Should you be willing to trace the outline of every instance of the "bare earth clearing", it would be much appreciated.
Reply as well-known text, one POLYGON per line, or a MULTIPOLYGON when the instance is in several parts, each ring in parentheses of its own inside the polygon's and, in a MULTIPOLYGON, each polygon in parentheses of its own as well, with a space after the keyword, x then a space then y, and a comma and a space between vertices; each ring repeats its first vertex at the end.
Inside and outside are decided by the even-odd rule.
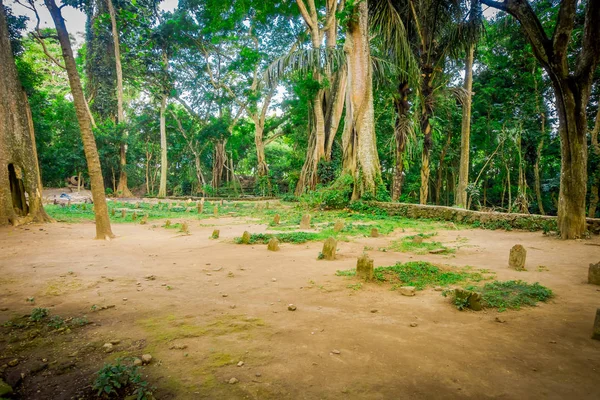
POLYGON ((338 243, 338 258, 334 261, 317 260, 322 241, 296 245, 282 242, 280 252, 268 252, 266 244, 240 245, 232 241, 246 230, 257 234, 269 228, 250 219, 225 217, 189 221, 191 236, 160 227, 162 222, 152 221, 147 224, 115 224, 116 241, 93 241, 93 223, 31 225, 0 230, 0 324, 31 311, 33 307, 48 307, 52 315, 79 317, 85 314, 91 324, 69 331, 33 334, 23 338, 3 326, 0 341, 0 365, 19 358, 19 365, 3 369, 6 382, 14 384, 20 398, 37 399, 90 398, 93 375, 106 361, 149 353, 154 360, 142 369, 159 399, 245 399, 424 399, 428 398, 519 399, 600 399, 600 342, 589 339, 596 308, 600 306, 600 287, 587 284, 588 264, 600 261, 600 237, 584 241, 562 241, 539 233, 494 231, 476 229, 440 230, 436 240, 449 247, 459 247, 455 254, 443 255, 377 251, 394 240, 411 233, 397 229, 390 235, 377 238, 361 237, 338 243), (549 302, 515 311, 459 311, 440 292, 428 288, 408 298, 384 284, 366 283, 358 291, 348 287, 359 280, 335 275, 336 270, 352 269, 365 248, 377 266, 392 265, 398 261, 420 260, 460 267, 468 265, 496 272, 496 280, 518 279, 547 286, 556 294, 549 302), (509 249, 518 242, 527 248, 527 271, 519 272, 507 268, 509 249), (119 341, 112 353, 105 353, 101 346, 108 341, 119 341), (221 230, 221 239, 208 239, 216 226, 221 230), (287 310, 289 302, 298 306, 295 312, 287 310), (227 383, 233 376, 240 381, 236 384, 227 383))

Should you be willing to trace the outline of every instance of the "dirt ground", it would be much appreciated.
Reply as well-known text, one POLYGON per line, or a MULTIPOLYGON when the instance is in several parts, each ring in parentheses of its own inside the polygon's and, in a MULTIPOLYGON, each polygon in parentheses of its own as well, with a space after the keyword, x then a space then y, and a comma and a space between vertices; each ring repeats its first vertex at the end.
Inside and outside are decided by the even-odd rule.
POLYGON ((0 230, 0 324, 35 307, 48 307, 53 315, 87 317, 91 324, 69 332, 42 337, 44 346, 27 345, 0 338, 0 366, 16 357, 20 364, 4 369, 5 378, 17 384, 19 398, 42 399, 88 398, 94 371, 115 358, 150 353, 154 360, 142 369, 159 399, 455 399, 600 399, 600 341, 590 340, 595 313, 600 304, 600 287, 586 284, 589 263, 600 261, 600 238, 565 242, 539 233, 494 231, 475 229, 440 231, 436 239, 447 245, 462 244, 455 254, 445 255, 380 252, 379 248, 408 233, 397 231, 384 238, 359 238, 338 244, 337 261, 316 260, 323 243, 282 244, 279 252, 268 252, 266 245, 239 245, 232 242, 246 230, 255 233, 267 231, 267 227, 247 220, 226 217, 191 222, 189 237, 154 225, 114 224, 113 230, 119 238, 109 242, 93 240, 93 223, 32 225, 0 230), (335 275, 336 270, 352 269, 366 245, 377 266, 393 265, 397 261, 422 260, 462 267, 468 265, 496 272, 498 280, 518 279, 544 284, 556 294, 549 302, 516 311, 459 311, 439 292, 428 288, 408 298, 382 284, 365 284, 359 291, 347 287, 356 280, 335 275), (509 249, 518 242, 528 249, 527 272, 517 272, 507 267, 509 249), (113 353, 105 353, 101 346, 108 341, 119 341, 113 353), (221 231, 221 239, 208 239, 216 225, 221 231), (234 385, 227 382, 234 377, 240 381, 234 385), (298 310, 287 311, 291 302, 298 310))

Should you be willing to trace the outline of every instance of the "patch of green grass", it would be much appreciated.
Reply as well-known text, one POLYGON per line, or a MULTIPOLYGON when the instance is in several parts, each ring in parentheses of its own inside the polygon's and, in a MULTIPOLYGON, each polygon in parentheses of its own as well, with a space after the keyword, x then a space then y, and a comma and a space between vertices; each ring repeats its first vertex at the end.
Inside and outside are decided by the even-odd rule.
POLYGON ((495 281, 487 283, 482 287, 468 286, 465 289, 482 293, 482 303, 484 307, 493 308, 497 308, 500 312, 509 309, 513 309, 517 310, 524 306, 534 306, 539 302, 545 302, 553 296, 552 290, 545 287, 536 282, 532 284, 519 280, 514 281, 495 281))
MULTIPOLYGON (((412 261, 405 263, 397 263, 396 265, 385 267, 378 267, 374 269, 374 277, 377 281, 386 282, 393 284, 393 289, 400 286, 415 286, 417 290, 422 290, 429 286, 446 286, 463 282, 477 282, 490 278, 480 271, 472 271, 471 267, 456 268, 439 266, 423 261, 412 261)), ((335 275, 342 276, 355 276, 356 270, 347 270, 345 271, 337 271, 335 275)))
POLYGON ((393 241, 389 247, 390 251, 409 252, 417 254, 425 254, 435 250, 441 250, 438 254, 450 254, 455 252, 457 250, 444 246, 441 242, 433 241, 425 241, 428 239, 438 234, 434 232, 433 233, 421 234, 406 236, 399 240, 393 241))
MULTIPOLYGON (((249 244, 254 244, 258 243, 267 244, 271 238, 275 237, 282 243, 288 243, 301 244, 310 241, 322 240, 322 235, 316 233, 308 232, 289 232, 291 233, 267 234, 251 234, 249 244)), ((239 244, 241 243, 241 237, 235 237, 235 242, 239 244)))
POLYGON ((358 282, 360 283, 351 284, 347 285, 347 288, 351 289, 355 291, 362 289, 363 286, 362 283, 358 282))
POLYGON ((120 359, 114 364, 105 364, 96 374, 96 378, 93 384, 93 389, 97 391, 97 395, 108 398, 112 395, 123 399, 127 395, 134 395, 136 399, 141 400, 148 399, 152 399, 152 392, 149 386, 148 382, 144 381, 141 376, 137 367, 130 365, 123 364, 120 359))

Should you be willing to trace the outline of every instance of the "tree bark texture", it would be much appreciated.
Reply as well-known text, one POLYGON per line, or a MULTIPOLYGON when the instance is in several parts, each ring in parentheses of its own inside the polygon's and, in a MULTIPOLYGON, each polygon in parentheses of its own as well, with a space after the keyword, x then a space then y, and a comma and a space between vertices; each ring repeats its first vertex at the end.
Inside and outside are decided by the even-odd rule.
POLYGON ((468 50, 468 53, 465 60, 465 69, 464 88, 467 93, 467 96, 463 105, 462 114, 461 137, 460 167, 459 170, 459 181, 456 196, 455 205, 462 208, 466 207, 467 201, 467 189, 469 177, 470 157, 470 139, 471 117, 472 93, 472 88, 473 76, 472 72, 474 53, 474 45, 471 45, 468 50))
POLYGON ((0 0, 0 148, 0 226, 10 224, 15 226, 31 222, 51 222, 52 220, 45 212, 42 201, 42 186, 37 157, 33 124, 27 98, 19 80, 12 53, 4 7, 0 0))
POLYGON ((160 133, 161 155, 161 171, 159 188, 158 197, 166 197, 167 177, 168 166, 167 151, 166 123, 166 110, 167 96, 163 95, 161 99, 160 118, 160 133))
POLYGON ((90 178, 92 195, 94 206, 96 229, 96 239, 109 239, 115 237, 111 229, 100 162, 90 119, 86 109, 85 99, 66 26, 60 9, 56 4, 55 0, 44 0, 55 24, 67 71, 77 117, 79 124, 90 178))

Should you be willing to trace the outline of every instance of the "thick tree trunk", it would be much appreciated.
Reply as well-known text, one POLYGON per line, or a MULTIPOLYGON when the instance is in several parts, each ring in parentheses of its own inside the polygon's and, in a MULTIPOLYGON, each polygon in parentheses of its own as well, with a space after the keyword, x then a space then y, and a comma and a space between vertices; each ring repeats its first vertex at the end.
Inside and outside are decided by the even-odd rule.
POLYGON ((260 121, 255 121, 255 144, 257 156, 257 176, 262 177, 268 176, 268 166, 266 162, 265 151, 265 146, 263 138, 264 127, 260 125, 260 121))
POLYGON ((12 53, 4 7, 0 0, 0 63, 2 70, 0 77, 0 226, 9 224, 16 225, 32 222, 52 222, 51 218, 45 212, 42 201, 42 187, 37 157, 33 124, 28 102, 19 80, 12 53))
POLYGON ((167 180, 168 163, 167 154, 167 148, 166 125, 166 110, 167 96, 163 95, 161 100, 160 117, 160 132, 161 154, 161 168, 160 183, 159 188, 158 197, 166 197, 167 191, 166 192, 167 180))
POLYGON ((220 140, 215 143, 215 147, 213 163, 212 178, 212 183, 213 189, 218 190, 221 184, 222 177, 225 164, 227 160, 227 156, 225 150, 226 140, 220 140))
POLYGON ((455 202, 455 206, 465 208, 467 201, 467 194, 466 190, 468 185, 470 161, 470 132, 471 120, 472 88, 473 76, 472 72, 474 53, 474 45, 470 45, 465 61, 465 69, 464 88, 467 93, 467 97, 463 105, 462 115, 461 138, 461 151, 459 175, 459 182, 455 202))
MULTIPOLYGON (((600 172, 597 168, 594 173, 593 180, 590 192, 590 200, 588 212, 588 218, 595 218, 597 207, 599 200, 600 172)), ((594 127, 590 135, 591 137, 591 148, 597 158, 600 160, 600 146, 598 142, 598 137, 600 130, 600 106, 598 106, 598 110, 596 116, 594 127)))
POLYGON ((407 82, 402 82, 399 84, 397 96, 394 101, 396 116, 394 136, 395 146, 395 162, 392 186, 392 201, 398 201, 401 195, 404 178, 404 155, 408 138, 408 114, 410 107, 408 100, 408 96, 410 89, 407 82))
POLYGON ((381 183, 381 170, 377 150, 374 123, 372 72, 369 41, 368 20, 368 2, 364 0, 356 5, 356 14, 348 23, 346 41, 344 49, 347 57, 348 79, 346 107, 346 117, 343 141, 344 149, 344 170, 352 175, 354 180, 353 200, 368 195, 376 196, 378 187, 381 183))
POLYGON ((89 116, 86 110, 85 99, 71 46, 69 37, 61 11, 57 6, 54 0, 44 0, 47 7, 54 21, 57 31, 58 38, 60 43, 68 75, 77 117, 79 124, 90 178, 92 195, 94 203, 94 207, 96 227, 96 239, 108 239, 114 237, 111 228, 106 201, 102 174, 100 162, 89 116))
POLYGON ((421 169, 420 204, 427 204, 429 189, 430 167, 431 152, 433 145, 433 134, 430 119, 433 113, 433 105, 432 68, 426 66, 422 68, 423 77, 422 82, 422 93, 423 101, 421 115, 421 120, 420 124, 423 137, 422 162, 421 169))
POLYGON ((577 86, 568 78, 563 80, 554 78, 553 83, 556 100, 557 112, 559 119, 559 132, 561 140, 561 173, 558 206, 558 229, 563 239, 574 239, 583 237, 586 231, 585 208, 587 185, 587 153, 588 149, 586 137, 588 129, 585 108, 587 101, 583 94, 575 92, 577 86))
MULTIPOLYGON (((124 124, 123 93, 123 81, 118 30, 115 10, 113 6, 112 0, 106 0, 110 16, 115 57, 116 80, 117 86, 116 90, 117 98, 117 121, 119 125, 124 124)), ((128 184, 126 168, 127 163, 126 160, 127 146, 125 142, 128 133, 124 130, 123 135, 123 141, 120 145, 120 173, 119 182, 117 188, 117 195, 120 197, 133 197, 133 195, 129 189, 128 184)))

